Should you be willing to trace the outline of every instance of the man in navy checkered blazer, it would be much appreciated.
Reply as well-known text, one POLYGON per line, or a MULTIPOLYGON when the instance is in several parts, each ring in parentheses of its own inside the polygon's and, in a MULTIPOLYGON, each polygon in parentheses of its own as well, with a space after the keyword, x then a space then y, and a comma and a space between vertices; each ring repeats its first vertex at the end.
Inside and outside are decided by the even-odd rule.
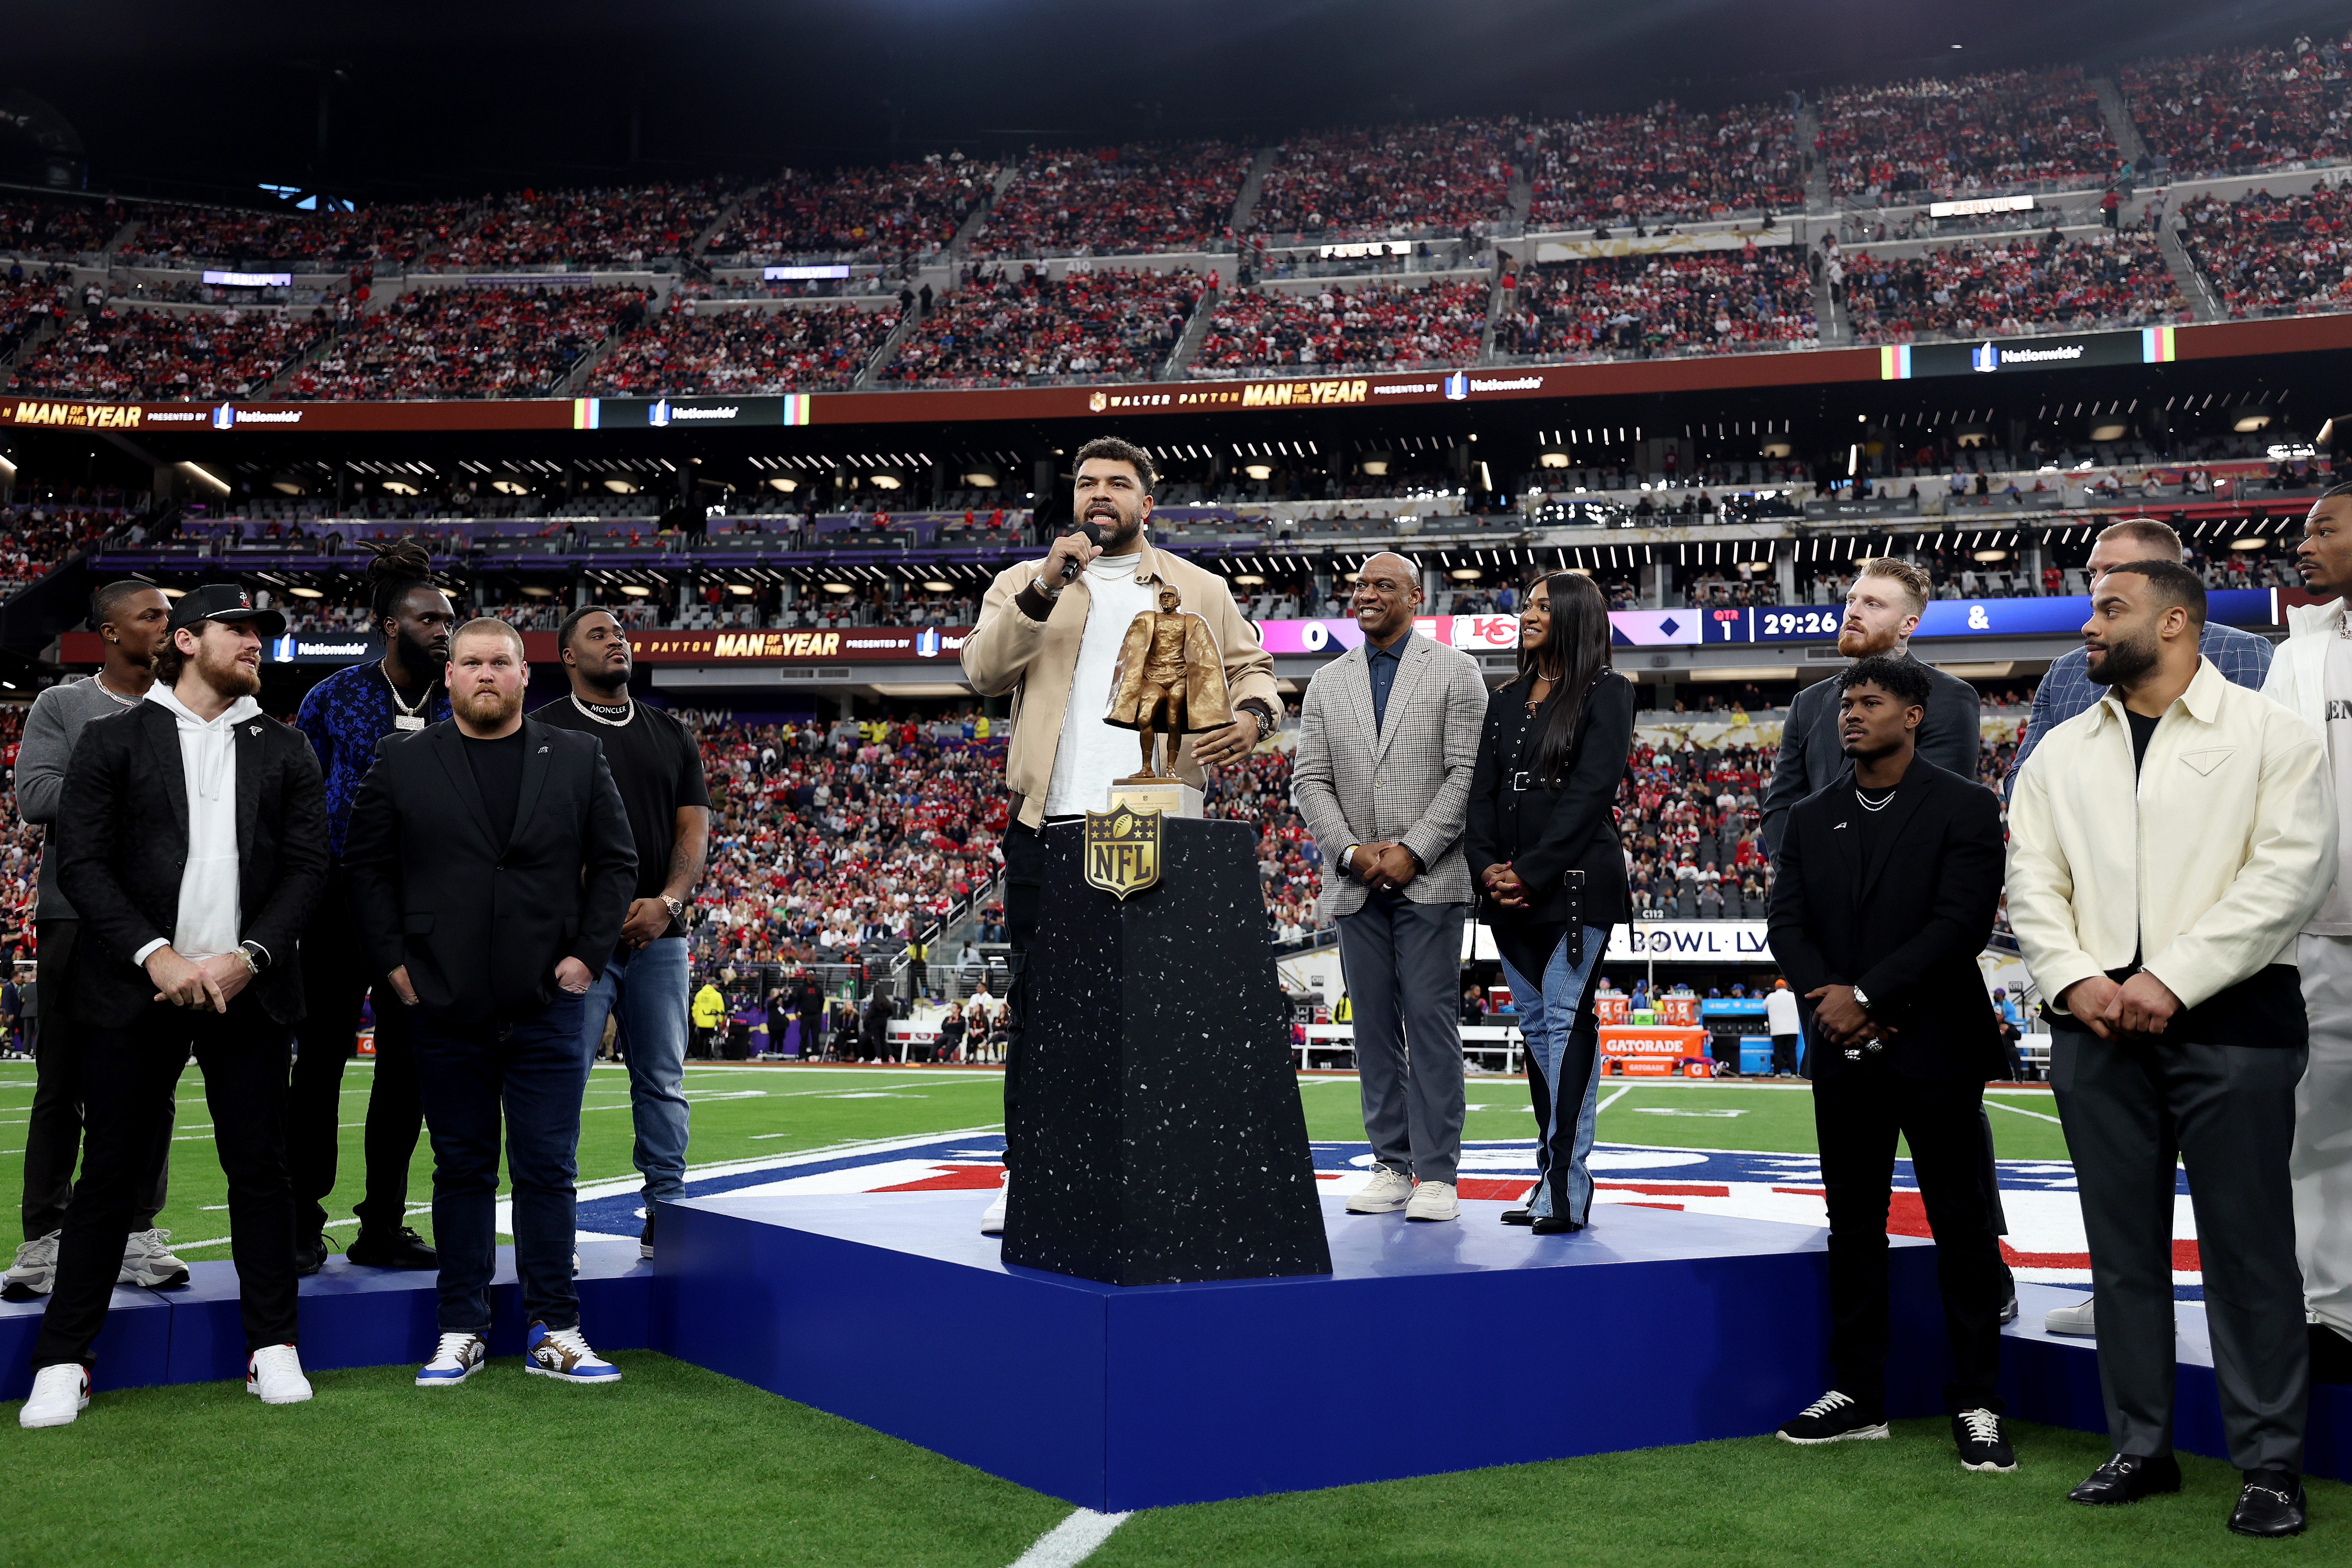
MULTIPOLYGON (((2088 679, 2085 653, 2078 647, 2053 662, 2037 687, 2023 742, 2012 756, 2001 789, 2006 800, 2027 756, 2053 728, 2094 706, 2107 691, 2088 679)), ((2090 580, 2123 563, 2148 558, 2180 563, 2183 552, 2178 533, 2155 518, 2126 519, 2108 527, 2096 536, 2084 573, 2090 580)), ((2273 644, 2259 636, 2209 620, 2200 635, 2200 650, 2230 682, 2254 690, 2261 689, 2273 658, 2273 644)))

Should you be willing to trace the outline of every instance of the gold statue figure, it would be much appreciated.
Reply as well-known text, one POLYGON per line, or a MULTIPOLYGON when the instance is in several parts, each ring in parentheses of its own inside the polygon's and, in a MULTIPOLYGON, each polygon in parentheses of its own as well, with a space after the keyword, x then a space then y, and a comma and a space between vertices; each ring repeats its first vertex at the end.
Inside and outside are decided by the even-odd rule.
POLYGON ((1158 597, 1159 610, 1138 614, 1124 637, 1114 675, 1107 723, 1139 731, 1143 765, 1138 778, 1174 777, 1176 754, 1183 735, 1223 728, 1234 721, 1220 654, 1206 621, 1199 615, 1181 610, 1181 596, 1174 586, 1162 584, 1158 597), (1168 736, 1166 772, 1154 767, 1159 736, 1168 736))

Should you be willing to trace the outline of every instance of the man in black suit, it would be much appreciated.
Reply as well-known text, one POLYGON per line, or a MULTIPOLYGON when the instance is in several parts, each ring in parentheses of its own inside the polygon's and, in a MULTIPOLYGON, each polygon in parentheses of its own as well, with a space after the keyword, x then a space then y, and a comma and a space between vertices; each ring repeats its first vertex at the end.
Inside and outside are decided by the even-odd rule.
POLYGON ((489 1325, 501 1110, 511 1180, 516 1260, 528 1322, 525 1371, 579 1384, 617 1383, 620 1372, 594 1354, 582 1336, 573 1272, 576 1142, 593 1043, 583 1037, 583 996, 615 948, 635 883, 636 856, 624 805, 595 740, 522 718, 527 668, 520 637, 506 622, 471 620, 452 634, 446 671, 454 718, 410 735, 387 737, 362 788, 346 841, 344 864, 369 960, 411 1013, 421 1093, 436 1160, 434 1216, 439 1259, 439 1345, 416 1377, 420 1387, 460 1384, 482 1364, 489 1325))
POLYGON ((298 1356, 294 1214, 283 1127, 293 1025, 305 1008, 296 943, 324 885, 327 848, 322 777, 301 733, 263 716, 255 699, 262 638, 283 633, 283 616, 254 606, 247 592, 222 584, 195 590, 178 601, 146 700, 85 727, 68 767, 57 826, 58 882, 82 921, 62 998, 73 1020, 87 1140, 82 1173, 65 1215, 55 1288, 34 1352, 35 1389, 19 1418, 26 1427, 69 1424, 88 1403, 88 1370, 116 1279, 136 1199, 152 1186, 154 1150, 168 1134, 172 1093, 192 1050, 199 1062, 227 1194, 251 1390, 271 1405, 310 1398, 298 1356))
POLYGON ((1922 667, 1910 660, 1874 656, 1859 661, 1839 678, 1842 746, 1853 773, 1799 804, 1790 815, 1769 911, 1772 952, 1800 994, 1813 1049, 1816 1127, 1830 1221, 1831 1361, 1838 1384, 1779 1431, 1795 1444, 1886 1436, 1883 1373, 1888 1348, 1887 1221, 1896 1138, 1905 1137, 1937 1247, 1939 1283, 1955 1372, 1945 1394, 1964 1467, 1979 1471, 2014 1469, 1995 1391, 2004 1278, 1979 1174, 1983 1083, 2003 1066, 1997 1018, 1976 962, 1993 925, 2002 883, 2004 844, 1997 796, 1916 755, 1915 738, 1932 695, 1922 667))

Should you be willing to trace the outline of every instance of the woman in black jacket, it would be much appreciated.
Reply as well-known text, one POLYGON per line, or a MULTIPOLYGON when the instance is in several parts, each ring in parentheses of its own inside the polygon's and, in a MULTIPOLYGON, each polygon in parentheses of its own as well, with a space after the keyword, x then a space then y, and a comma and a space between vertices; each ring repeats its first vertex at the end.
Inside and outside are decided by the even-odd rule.
POLYGON ((1610 626, 1604 600, 1588 577, 1557 573, 1535 583, 1522 609, 1519 675, 1491 696, 1469 797, 1465 848, 1519 1016, 1538 1131, 1539 1181, 1526 1208, 1506 1212, 1506 1223, 1530 1224, 1539 1235, 1579 1230, 1588 1220, 1592 1188, 1589 1171, 1597 1038, 1591 993, 1612 926, 1629 919, 1623 856, 1615 827, 1614 803, 1633 739, 1633 686, 1610 668, 1610 626))

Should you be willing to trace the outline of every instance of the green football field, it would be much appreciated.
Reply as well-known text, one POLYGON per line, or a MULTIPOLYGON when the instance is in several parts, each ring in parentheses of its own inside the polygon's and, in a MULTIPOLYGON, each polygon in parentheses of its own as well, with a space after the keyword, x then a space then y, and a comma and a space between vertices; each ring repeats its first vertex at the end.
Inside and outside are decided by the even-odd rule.
MULTIPOLYGON (((405 1367, 316 1373, 311 1404, 266 1410, 227 1384, 103 1394, 73 1427, 30 1433, 0 1424, 0 1462, 16 1478, 0 1534, 9 1563, 117 1563, 141 1557, 187 1564, 1726 1564, 2219 1563, 2258 1552, 2285 1561, 2341 1561, 2352 1538, 2352 1488, 2311 1482, 2313 1530, 2296 1542, 2244 1543, 2222 1531, 2236 1478, 2222 1463, 2186 1458, 2185 1493, 2116 1511, 2072 1507, 2063 1492, 2105 1455, 2099 1436, 2027 1426, 2016 1430, 2021 1469, 2007 1477, 1963 1473, 1939 1421, 1899 1424, 1894 1441, 1798 1450, 1767 1437, 1651 1450, 1137 1513, 1084 1555, 1090 1521, 1066 1504, 842 1420, 653 1352, 620 1352, 621 1386, 582 1390, 527 1377, 505 1360, 460 1390, 420 1394, 405 1367)), ((712 1066, 688 1073, 698 1167, 931 1132, 993 1130, 1002 1111, 994 1074, 985 1070, 712 1066)), ((1800 1085, 1608 1081, 1602 1141, 1790 1153, 1814 1149, 1810 1094, 1800 1085)), ((223 1189, 194 1069, 184 1080, 168 1225, 191 1259, 226 1257, 223 1189)), ((1409 1376, 1508 1374, 1517 1336, 1461 1336, 1434 1325, 1336 1325, 1409 1376)), ((625 1073, 599 1068, 583 1117, 582 1181, 626 1177, 630 1143, 625 1073)), ((2063 1159, 2066 1152, 2047 1093, 1997 1093, 1993 1122, 2003 1158, 2063 1159)), ((1469 1139, 1527 1138, 1534 1126, 1517 1079, 1472 1078, 1469 1139)), ((1353 1079, 1318 1075, 1300 1087, 1313 1137, 1360 1140, 1353 1079)), ((369 1067, 348 1075, 339 1214, 359 1194, 359 1134, 369 1067)), ((32 1087, 30 1063, 0 1063, 0 1132, 22 1130, 32 1087)), ((0 1136, 0 1191, 16 1202, 21 1140, 0 1136)), ((1410 1424, 1391 1432, 1334 1433, 1333 1441, 1404 1444, 1410 1424)), ((420 1230, 430 1162, 421 1148, 411 1179, 420 1230)), ((982 1348, 986 1324, 944 1326, 982 1348)))

